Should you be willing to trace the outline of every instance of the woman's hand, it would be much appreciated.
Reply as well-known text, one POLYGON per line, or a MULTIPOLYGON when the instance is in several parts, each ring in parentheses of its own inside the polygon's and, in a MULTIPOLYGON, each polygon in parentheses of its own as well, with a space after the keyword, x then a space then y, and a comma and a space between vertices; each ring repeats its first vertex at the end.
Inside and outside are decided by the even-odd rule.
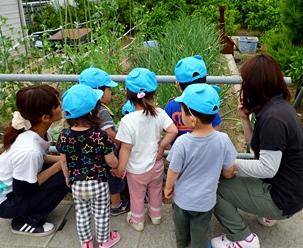
POLYGON ((249 114, 250 114, 248 110, 244 108, 242 104, 240 103, 238 106, 238 112, 242 120, 243 119, 249 119, 249 114))

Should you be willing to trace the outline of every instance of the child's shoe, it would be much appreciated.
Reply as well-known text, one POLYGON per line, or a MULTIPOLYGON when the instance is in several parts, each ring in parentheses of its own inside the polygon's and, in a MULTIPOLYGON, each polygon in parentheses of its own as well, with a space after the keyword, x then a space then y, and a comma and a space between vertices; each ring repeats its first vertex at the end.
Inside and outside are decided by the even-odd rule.
POLYGON ((225 234, 224 234, 220 236, 212 239, 211 242, 212 247, 215 248, 260 248, 260 245, 259 240, 256 234, 252 234, 252 238, 250 240, 244 239, 246 240, 236 241, 231 241, 227 238, 225 234))
POLYGON ((93 248, 94 247, 93 244, 93 240, 89 240, 91 241, 87 241, 81 244, 81 248, 93 248))
POLYGON ((273 220, 268 218, 262 217, 258 217, 258 219, 257 219, 259 223, 260 224, 264 226, 270 227, 275 225, 277 222, 277 220, 273 220))
POLYGON ((119 232, 117 231, 110 231, 109 238, 109 240, 107 242, 103 243, 99 243, 99 248, 108 248, 112 247, 119 242, 121 237, 119 232))
POLYGON ((161 218, 162 220, 161 216, 157 217, 150 217, 151 221, 153 225, 159 225, 161 222, 161 218))
POLYGON ((121 200, 119 207, 115 208, 111 208, 111 216, 117 216, 125 213, 129 211, 129 202, 126 200, 122 201, 121 200))
POLYGON ((131 214, 131 212, 128 212, 126 220, 129 225, 134 229, 137 231, 143 231, 144 229, 144 222, 136 222, 132 219, 131 214))

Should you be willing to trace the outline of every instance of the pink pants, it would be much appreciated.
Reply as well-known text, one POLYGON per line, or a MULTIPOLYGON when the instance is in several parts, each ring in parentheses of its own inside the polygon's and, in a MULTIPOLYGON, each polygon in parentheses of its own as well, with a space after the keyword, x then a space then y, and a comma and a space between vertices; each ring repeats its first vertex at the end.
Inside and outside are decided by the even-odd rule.
POLYGON ((150 217, 161 217, 162 193, 163 175, 164 167, 163 162, 162 160, 156 161, 152 169, 149 171, 142 174, 135 174, 127 172, 127 178, 130 196, 130 208, 132 215, 132 219, 136 222, 144 222, 144 200, 146 192, 148 192, 149 205, 148 209, 148 213, 150 217))

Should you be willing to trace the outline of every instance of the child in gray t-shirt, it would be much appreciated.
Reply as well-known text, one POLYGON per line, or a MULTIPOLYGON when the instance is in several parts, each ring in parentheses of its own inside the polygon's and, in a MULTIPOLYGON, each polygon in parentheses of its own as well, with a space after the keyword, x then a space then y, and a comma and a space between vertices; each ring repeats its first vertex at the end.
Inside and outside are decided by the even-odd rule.
POLYGON ((227 134, 215 130, 212 126, 212 122, 219 110, 220 99, 218 94, 212 86, 205 84, 194 84, 187 87, 181 96, 174 100, 182 104, 182 117, 186 124, 193 128, 192 133, 188 133, 181 136, 176 140, 170 151, 167 159, 170 161, 164 193, 166 198, 173 198, 174 218, 177 247, 186 247, 191 241, 191 247, 207 247, 207 233, 212 213, 212 210, 216 202, 216 194, 219 178, 221 174, 227 178, 233 177, 236 172, 233 164, 236 157, 236 151, 227 134))

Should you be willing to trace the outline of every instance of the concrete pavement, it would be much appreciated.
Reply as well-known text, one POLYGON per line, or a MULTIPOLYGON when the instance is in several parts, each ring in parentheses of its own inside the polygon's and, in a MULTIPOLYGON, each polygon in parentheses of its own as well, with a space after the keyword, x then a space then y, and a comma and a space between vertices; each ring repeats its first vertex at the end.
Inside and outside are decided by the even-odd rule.
MULTIPOLYGON (((10 220, 0 219, 0 248, 56 248, 60 247, 69 248, 79 248, 79 243, 75 223, 74 210, 70 201, 63 201, 49 217, 49 221, 55 223, 57 227, 61 225, 62 229, 50 236, 35 238, 22 235, 17 235, 10 232, 10 220)), ((171 204, 163 204, 163 222, 158 226, 154 226, 147 219, 144 231, 140 233, 133 230, 128 226, 125 220, 126 214, 111 218, 111 228, 120 231, 121 235, 121 240, 114 248, 172 248, 176 247, 174 233, 174 227, 172 217, 171 204)), ((258 224, 255 216, 243 213, 244 218, 253 231, 259 236, 262 248, 303 248, 303 211, 287 220, 279 221, 277 225, 273 227, 263 227, 258 224)), ((224 231, 214 217, 211 224, 209 237, 215 237, 224 231)))

